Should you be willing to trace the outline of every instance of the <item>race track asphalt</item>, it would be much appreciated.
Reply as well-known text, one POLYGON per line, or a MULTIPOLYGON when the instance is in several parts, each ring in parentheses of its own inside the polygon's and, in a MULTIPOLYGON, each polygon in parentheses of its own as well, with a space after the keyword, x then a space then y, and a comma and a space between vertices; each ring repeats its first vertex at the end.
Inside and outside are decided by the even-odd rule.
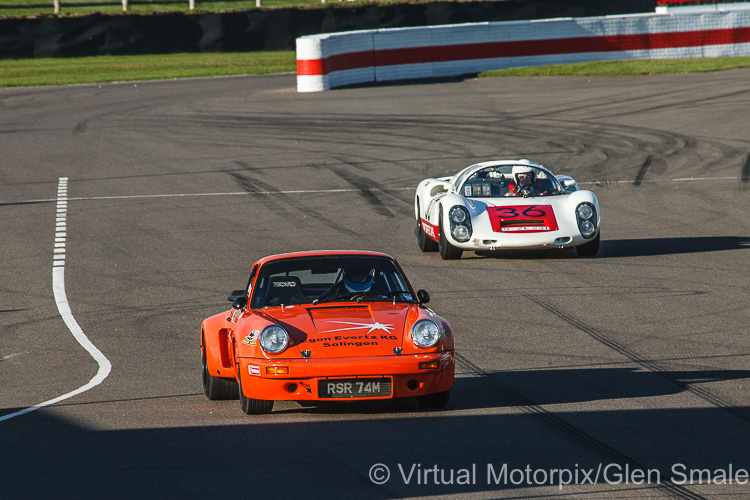
POLYGON ((701 74, 633 77, 495 78, 354 88, 298 95, 294 75, 283 75, 0 90, 0 498, 391 498, 414 497, 477 498, 572 496, 587 498, 750 496, 750 336, 750 114, 750 69, 701 74), (411 400, 307 408, 280 402, 271 415, 247 417, 236 401, 209 402, 201 393, 198 333, 201 319, 228 308, 227 293, 245 285, 251 262, 264 255, 297 250, 338 248, 385 251, 398 259, 415 287, 431 292, 431 307, 450 321, 456 331, 457 379, 446 410, 423 411, 411 400), (602 247, 596 259, 581 259, 571 250, 474 254, 450 262, 419 251, 414 235, 413 195, 419 180, 451 174, 476 161, 526 157, 575 178, 598 196, 602 207, 602 247), (62 299, 81 331, 112 367, 101 383, 47 407, 11 416, 85 386, 100 370, 97 361, 76 338, 55 304, 62 299), (53 289, 53 259, 63 253, 64 288, 53 289))

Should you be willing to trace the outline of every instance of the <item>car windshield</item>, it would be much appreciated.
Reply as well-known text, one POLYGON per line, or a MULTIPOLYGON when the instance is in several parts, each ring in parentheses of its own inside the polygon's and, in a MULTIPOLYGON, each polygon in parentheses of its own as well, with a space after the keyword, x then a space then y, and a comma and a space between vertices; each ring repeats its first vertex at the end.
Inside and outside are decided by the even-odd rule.
POLYGON ((259 308, 320 303, 336 301, 379 301, 416 302, 410 285, 393 261, 385 257, 369 256, 317 256, 289 258, 266 263, 261 269, 252 292, 251 308, 259 308))
POLYGON ((465 197, 478 198, 487 198, 517 196, 545 196, 563 194, 562 187, 554 176, 544 169, 526 165, 502 165, 486 167, 478 170, 463 180, 463 184, 458 188, 458 192, 465 197))

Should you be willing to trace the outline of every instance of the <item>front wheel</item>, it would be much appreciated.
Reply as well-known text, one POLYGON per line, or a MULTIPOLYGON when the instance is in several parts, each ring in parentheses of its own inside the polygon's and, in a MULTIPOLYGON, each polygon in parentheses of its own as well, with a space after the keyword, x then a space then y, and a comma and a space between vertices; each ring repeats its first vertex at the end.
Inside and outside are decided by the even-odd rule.
POLYGON ((431 409, 444 408, 447 404, 449 400, 450 396, 450 390, 442 392, 424 395, 425 396, 419 396, 416 398, 419 406, 424 409, 431 409))
POLYGON ((202 357, 202 384, 204 393, 209 400, 226 400, 237 399, 239 391, 237 381, 212 376, 209 371, 207 364, 207 359, 205 349, 205 340, 201 349, 202 357))
POLYGON ((416 229, 418 246, 422 252, 433 252, 438 250, 438 244, 428 236, 424 231, 422 227, 421 222, 417 222, 417 226, 416 229))
POLYGON ((582 245, 575 247, 578 256, 583 257, 593 257, 598 253, 600 245, 600 232, 594 239, 582 245))
POLYGON ((443 219, 442 209, 441 207, 439 217, 439 227, 438 250, 443 260, 453 260, 458 259, 462 256, 463 250, 451 244, 447 239, 442 221, 443 219))
POLYGON ((239 398, 242 410, 245 414, 249 415, 266 414, 271 412, 273 408, 274 402, 273 400, 263 400, 250 398, 246 397, 243 390, 240 375, 239 380, 239 398))
POLYGON ((416 202, 417 222, 417 226, 415 230, 416 235, 419 248, 423 252, 433 252, 438 250, 438 243, 433 240, 427 236, 422 227, 421 220, 421 214, 419 200, 416 202))

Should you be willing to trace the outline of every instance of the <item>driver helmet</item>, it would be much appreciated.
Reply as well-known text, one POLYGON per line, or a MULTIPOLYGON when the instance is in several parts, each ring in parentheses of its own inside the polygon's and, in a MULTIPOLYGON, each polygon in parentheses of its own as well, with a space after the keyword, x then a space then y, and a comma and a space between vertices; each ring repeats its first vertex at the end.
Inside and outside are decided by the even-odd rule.
POLYGON ((532 184, 535 180, 535 169, 528 165, 514 165, 512 169, 512 173, 514 177, 516 184, 520 184, 518 177, 518 174, 524 173, 529 174, 532 184))
POLYGON ((359 268, 352 268, 344 270, 344 283, 347 290, 352 293, 369 291, 373 284, 375 279, 375 269, 359 268))

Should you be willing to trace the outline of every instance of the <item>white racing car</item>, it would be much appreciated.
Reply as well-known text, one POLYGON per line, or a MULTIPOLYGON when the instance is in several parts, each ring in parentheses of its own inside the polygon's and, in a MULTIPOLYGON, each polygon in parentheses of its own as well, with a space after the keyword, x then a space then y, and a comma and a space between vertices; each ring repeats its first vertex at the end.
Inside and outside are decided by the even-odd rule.
POLYGON ((528 160, 503 160, 483 162, 469 166, 453 176, 426 179, 419 183, 415 197, 416 232, 419 247, 423 252, 438 251, 443 259, 459 259, 464 250, 480 251, 485 250, 559 248, 575 247, 579 256, 590 257, 598 253, 600 241, 600 212, 598 200, 592 191, 580 190, 575 180, 568 176, 556 176, 544 167, 528 160))

